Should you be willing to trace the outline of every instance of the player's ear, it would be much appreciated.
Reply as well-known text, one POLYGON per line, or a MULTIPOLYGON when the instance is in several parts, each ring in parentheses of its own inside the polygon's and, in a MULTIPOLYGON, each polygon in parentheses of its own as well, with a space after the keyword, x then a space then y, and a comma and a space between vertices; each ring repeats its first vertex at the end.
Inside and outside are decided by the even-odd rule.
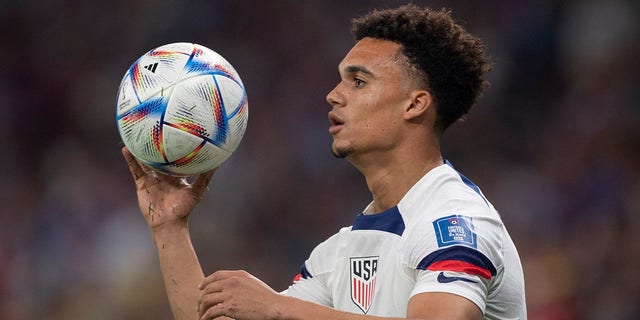
POLYGON ((428 91, 424 90, 415 90, 410 93, 411 103, 407 105, 405 109, 404 116, 405 120, 413 120, 424 117, 428 112, 426 112, 433 108, 432 97, 428 91))

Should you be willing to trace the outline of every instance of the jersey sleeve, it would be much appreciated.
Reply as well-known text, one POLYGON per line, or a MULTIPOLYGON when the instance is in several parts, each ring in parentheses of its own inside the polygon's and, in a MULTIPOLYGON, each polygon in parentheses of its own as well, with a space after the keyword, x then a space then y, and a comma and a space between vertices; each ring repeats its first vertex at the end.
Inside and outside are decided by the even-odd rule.
POLYGON ((332 307, 332 301, 328 290, 325 284, 326 282, 326 275, 320 274, 313 276, 308 270, 306 265, 309 261, 308 259, 301 267, 301 272, 293 278, 293 282, 287 289, 282 292, 282 294, 318 304, 326 306, 332 307))
POLYGON ((335 267, 335 260, 334 251, 329 249, 331 245, 335 240, 335 235, 317 246, 312 252, 308 259, 302 265, 299 273, 294 277, 293 282, 282 294, 329 307, 333 307, 333 301, 331 297, 330 289, 327 284, 329 275, 335 267))
POLYGON ((502 224, 498 218, 491 218, 495 211, 490 207, 473 206, 463 210, 446 210, 429 221, 424 221, 414 233, 410 239, 409 266, 415 270, 416 282, 411 296, 425 292, 445 292, 455 294, 466 298, 475 303, 484 313, 488 294, 491 283, 499 276, 499 269, 502 265, 502 244, 501 240, 502 224))

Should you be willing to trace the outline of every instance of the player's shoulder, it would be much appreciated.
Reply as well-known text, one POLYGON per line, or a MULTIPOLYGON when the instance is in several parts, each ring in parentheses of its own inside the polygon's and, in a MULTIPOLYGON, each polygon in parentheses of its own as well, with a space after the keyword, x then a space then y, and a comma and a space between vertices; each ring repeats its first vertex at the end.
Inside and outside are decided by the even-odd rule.
POLYGON ((333 260, 336 253, 336 248, 341 238, 343 238, 347 232, 351 231, 351 226, 339 228, 339 231, 317 245, 312 251, 309 258, 310 260, 319 261, 326 261, 333 260))
POLYGON ((482 192, 479 186, 461 172, 456 169, 451 162, 446 161, 445 165, 438 167, 438 170, 434 174, 434 179, 433 187, 435 195, 434 196, 444 202, 448 202, 452 200, 456 200, 463 201, 468 204, 474 203, 484 207, 492 207, 488 200, 482 192))
POLYGON ((344 233, 348 232, 351 230, 352 226, 346 226, 338 229, 338 231, 323 241, 318 244, 315 249, 318 249, 323 250, 334 245, 342 237, 344 233))
POLYGON ((445 164, 434 168, 417 182, 404 197, 398 206, 403 215, 409 220, 422 221, 426 220, 430 221, 442 217, 449 216, 452 212, 477 216, 489 216, 498 217, 493 206, 475 183, 454 168, 448 160, 445 164))
POLYGON ((403 201, 398 206, 406 225, 406 232, 404 236, 408 244, 413 243, 431 243, 432 249, 452 245, 463 245, 477 248, 478 242, 494 243, 490 246, 500 246, 500 239, 503 234, 503 224, 498 213, 476 184, 455 169, 448 161, 447 163, 434 169, 418 182, 403 201))

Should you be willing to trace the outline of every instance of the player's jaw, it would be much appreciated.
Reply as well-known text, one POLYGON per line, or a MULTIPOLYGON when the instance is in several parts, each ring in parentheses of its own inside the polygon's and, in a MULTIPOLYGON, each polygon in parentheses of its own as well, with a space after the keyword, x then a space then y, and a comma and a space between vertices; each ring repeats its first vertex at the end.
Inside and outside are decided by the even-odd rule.
POLYGON ((337 147, 333 146, 331 151, 333 156, 340 159, 344 159, 353 154, 354 152, 355 151, 351 148, 345 147, 337 147))

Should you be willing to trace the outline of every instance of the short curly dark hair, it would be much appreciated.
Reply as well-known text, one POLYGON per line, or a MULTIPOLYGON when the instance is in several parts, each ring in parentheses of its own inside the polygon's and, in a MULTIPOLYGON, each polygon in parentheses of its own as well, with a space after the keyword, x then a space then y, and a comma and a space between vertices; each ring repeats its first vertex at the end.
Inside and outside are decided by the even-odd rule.
POLYGON ((401 45, 401 49, 413 69, 419 70, 420 77, 434 98, 437 114, 433 130, 440 135, 453 123, 465 115, 477 101, 488 84, 484 77, 491 68, 491 63, 479 38, 472 36, 456 23, 447 9, 434 10, 429 8, 422 8, 412 4, 408 4, 397 8, 373 11, 352 21, 352 32, 357 41, 369 37, 392 41, 401 45))

